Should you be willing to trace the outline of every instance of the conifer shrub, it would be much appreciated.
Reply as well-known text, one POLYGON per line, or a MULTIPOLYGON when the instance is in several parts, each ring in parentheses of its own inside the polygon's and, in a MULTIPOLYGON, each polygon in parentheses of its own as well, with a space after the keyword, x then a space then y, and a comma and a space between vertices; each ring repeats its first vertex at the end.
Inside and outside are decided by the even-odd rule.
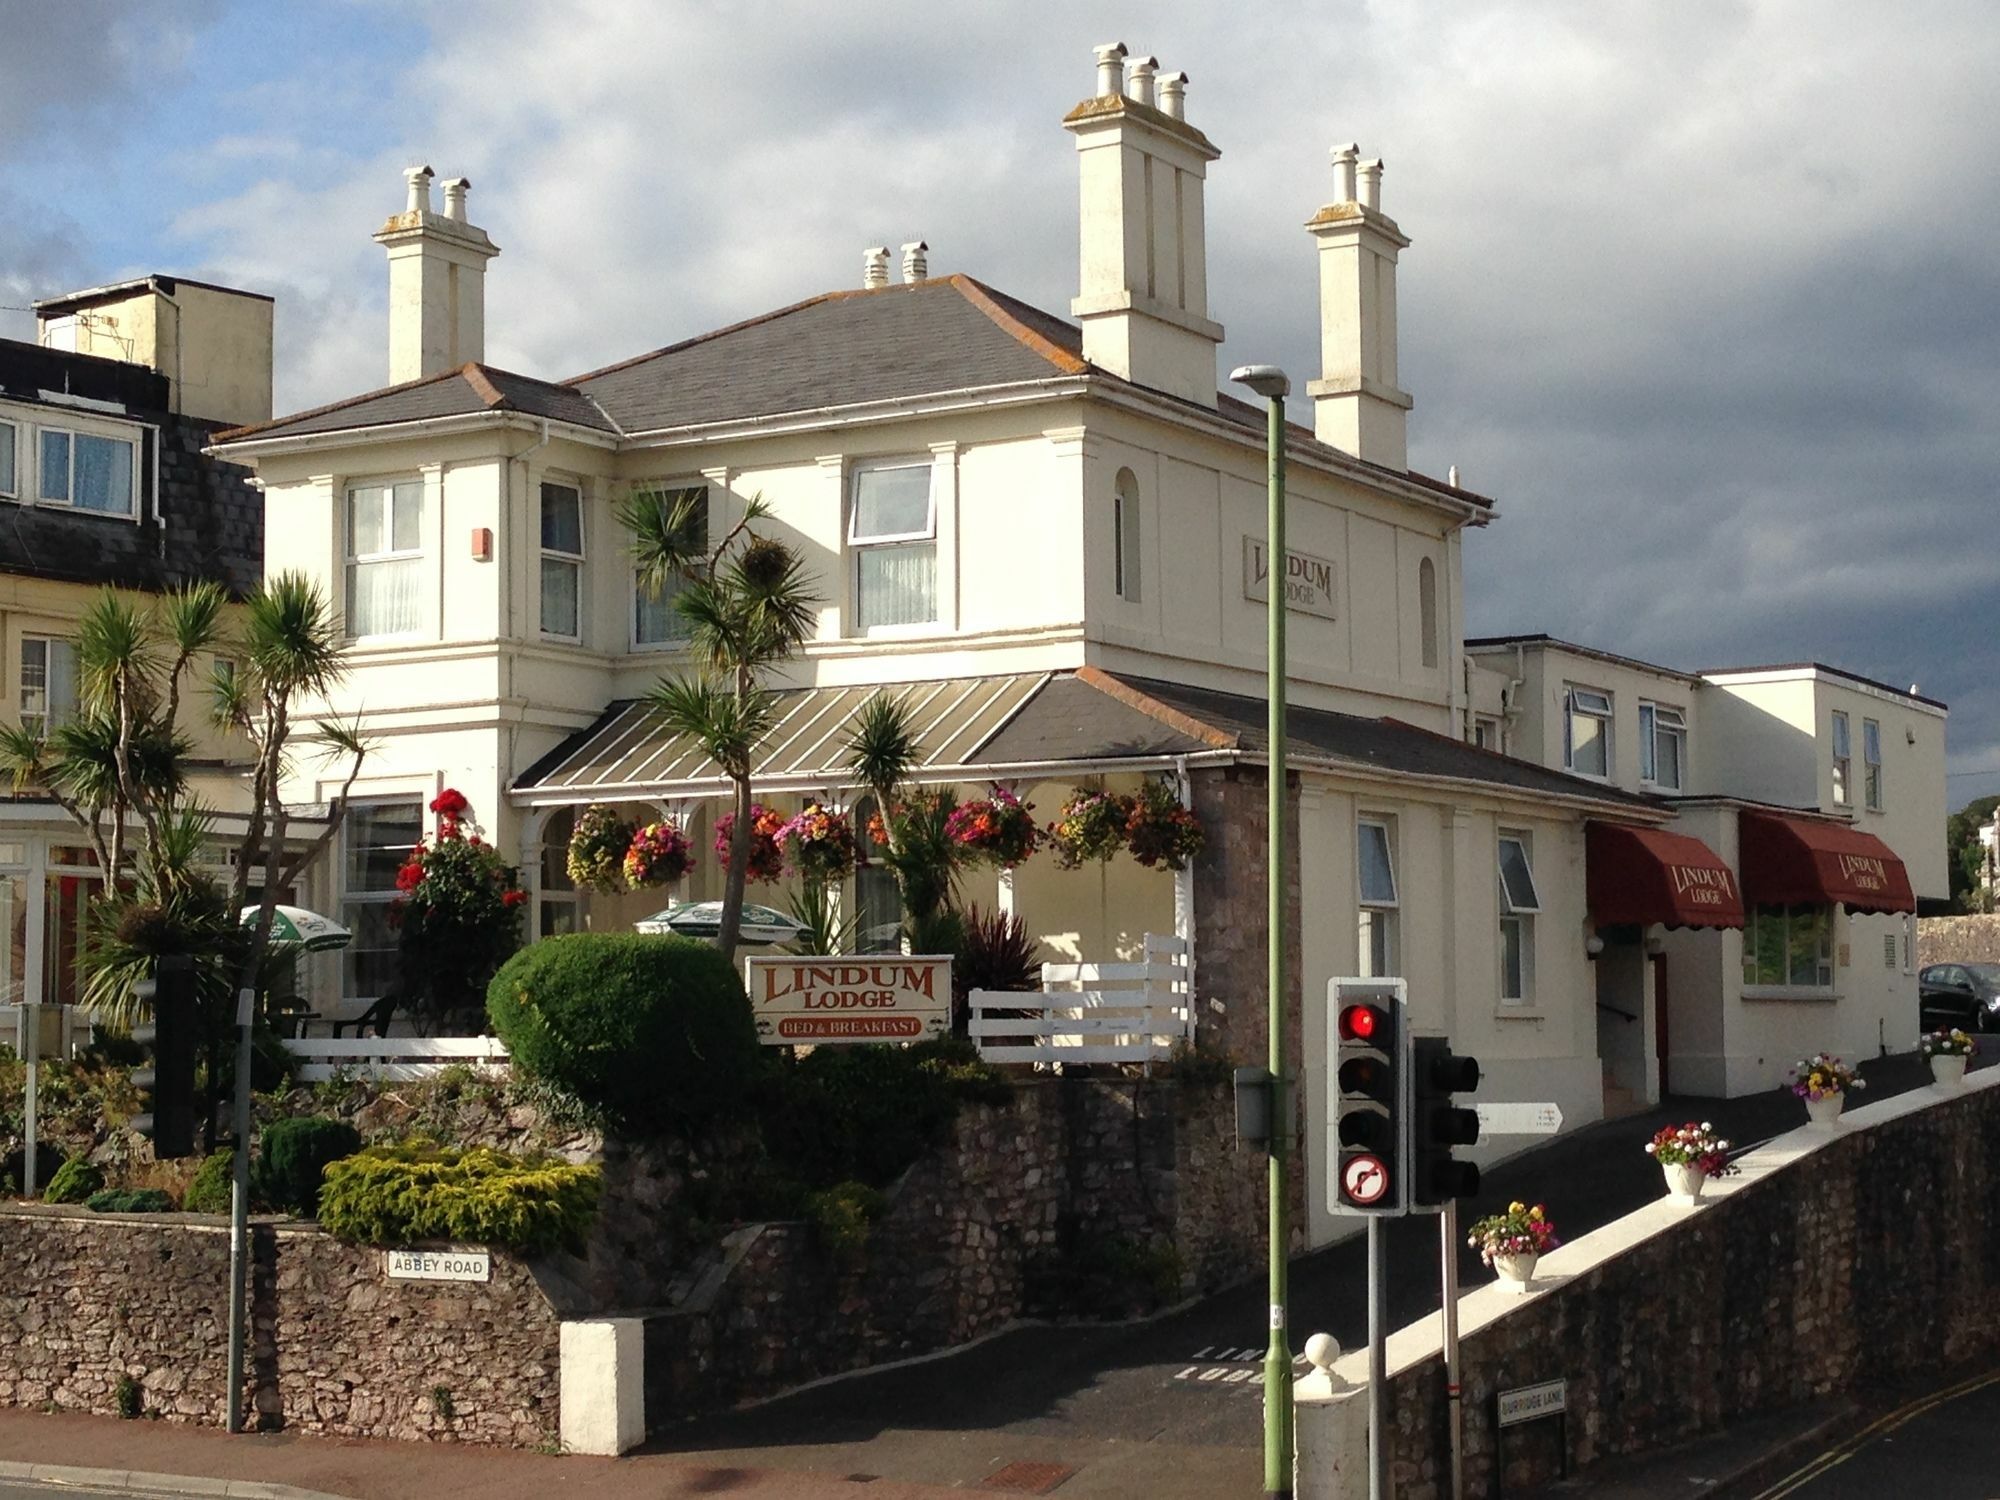
POLYGON ((98 1213, 153 1213, 174 1211, 173 1199, 163 1190, 152 1188, 134 1189, 105 1189, 90 1196, 85 1203, 85 1208, 98 1213))
POLYGON ((231 1207, 234 1154, 227 1150, 219 1150, 206 1157, 197 1169, 183 1197, 182 1206, 184 1211, 194 1213, 228 1213, 231 1207))
POLYGON ((252 1163, 252 1187, 257 1197, 275 1208, 307 1219, 317 1215, 324 1171, 328 1165, 361 1149, 359 1132, 345 1122, 321 1117, 299 1117, 272 1122, 259 1135, 260 1156, 252 1163))
POLYGON ((42 1196, 44 1202, 52 1204, 70 1204, 83 1203, 104 1188, 104 1174, 82 1154, 68 1157, 48 1182, 42 1196))
POLYGON ((548 1082, 627 1129, 645 1132, 691 1127, 746 1112, 754 1083, 764 1068, 749 1002, 733 966, 710 944, 677 937, 624 933, 580 933, 549 937, 517 953, 499 970, 488 989, 488 1013, 495 1032, 506 1042, 518 1073, 548 1082))
POLYGON ((581 1244, 594 1219, 601 1190, 601 1170, 593 1165, 573 1165, 554 1158, 517 1156, 490 1148, 453 1149, 419 1139, 396 1145, 375 1146, 329 1165, 320 1199, 320 1222, 327 1231, 348 1242, 395 1247, 445 1240, 477 1243, 532 1255, 581 1244))

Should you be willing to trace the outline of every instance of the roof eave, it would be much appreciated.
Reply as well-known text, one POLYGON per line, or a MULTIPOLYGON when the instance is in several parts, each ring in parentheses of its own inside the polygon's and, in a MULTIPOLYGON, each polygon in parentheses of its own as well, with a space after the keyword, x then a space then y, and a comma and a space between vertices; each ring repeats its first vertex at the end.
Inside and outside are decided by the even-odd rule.
POLYGON ((620 446, 619 435, 588 426, 512 410, 485 410, 399 422, 330 429, 303 434, 256 437, 212 443, 203 451, 232 461, 328 448, 378 444, 443 434, 448 435, 485 428, 547 431, 578 443, 614 450, 620 446))

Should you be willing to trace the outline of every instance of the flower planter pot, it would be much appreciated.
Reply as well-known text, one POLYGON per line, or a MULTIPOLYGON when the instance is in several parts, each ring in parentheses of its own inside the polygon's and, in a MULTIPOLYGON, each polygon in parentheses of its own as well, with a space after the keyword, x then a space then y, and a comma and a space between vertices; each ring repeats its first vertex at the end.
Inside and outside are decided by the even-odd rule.
POLYGON ((1494 1254, 1493 1263, 1500 1284, 1519 1294, 1526 1294, 1531 1288, 1534 1273, 1538 1260, 1538 1254, 1532 1251, 1520 1254, 1494 1254))
POLYGON ((1707 1180, 1707 1174, 1698 1167, 1687 1163, 1660 1163, 1670 1197, 1676 1203, 1691 1206, 1697 1203, 1707 1180))
POLYGON ((1968 1060, 1964 1055, 1933 1055, 1928 1060, 1935 1084, 1941 1089, 1952 1090, 1962 1088, 1968 1060))
POLYGON ((1816 1098, 1807 1098, 1805 1102, 1811 1125, 1827 1129, 1834 1129, 1844 1106, 1844 1092, 1836 1092, 1816 1098))

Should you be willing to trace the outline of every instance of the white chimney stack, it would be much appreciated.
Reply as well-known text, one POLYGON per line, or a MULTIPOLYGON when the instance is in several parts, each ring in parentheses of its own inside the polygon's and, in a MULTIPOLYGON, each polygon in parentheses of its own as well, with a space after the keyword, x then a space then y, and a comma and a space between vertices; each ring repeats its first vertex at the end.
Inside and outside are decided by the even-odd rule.
POLYGON ((386 249, 390 272, 389 355, 391 384, 423 379, 483 358, 484 310, 483 286, 487 262, 500 251, 483 230, 469 223, 465 215, 469 180, 462 177, 446 182, 444 215, 431 211, 432 169, 423 165, 406 170, 406 210, 388 220, 372 238, 386 249))
POLYGON ((868 289, 880 289, 889 285, 889 249, 885 246, 869 247, 864 253, 864 271, 863 288, 868 289))
POLYGON ((913 285, 925 281, 927 277, 927 243, 921 240, 902 245, 902 278, 905 284, 913 285))
POLYGON ((1150 56, 1132 63, 1128 94, 1123 44, 1096 48, 1098 93, 1069 111, 1062 122, 1077 140, 1080 193, 1080 287, 1071 309, 1082 325, 1084 358, 1132 382, 1210 407, 1216 404, 1216 351, 1225 331, 1208 317, 1203 199, 1207 163, 1221 155, 1204 134, 1183 119, 1185 75, 1175 75, 1161 92, 1164 109, 1152 108, 1157 64, 1150 56))
POLYGON ((1393 220, 1381 212, 1381 159, 1361 160, 1356 146, 1345 144, 1331 153, 1336 176, 1335 201, 1322 208, 1305 226, 1319 242, 1322 373, 1306 387, 1314 400, 1316 437, 1366 461, 1399 471, 1407 471, 1407 415, 1413 400, 1398 384, 1396 276, 1399 252, 1410 244, 1393 220))
POLYGON ((1189 76, 1183 71, 1160 76, 1157 82, 1158 106, 1170 119, 1185 120, 1185 91, 1189 76))

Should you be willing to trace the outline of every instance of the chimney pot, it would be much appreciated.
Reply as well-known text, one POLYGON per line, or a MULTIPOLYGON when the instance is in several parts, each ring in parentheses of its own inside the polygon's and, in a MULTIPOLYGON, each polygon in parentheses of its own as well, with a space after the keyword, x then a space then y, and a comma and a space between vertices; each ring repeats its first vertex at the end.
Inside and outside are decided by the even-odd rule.
POLYGON ((1455 464, 1448 467, 1448 483, 1451 488, 1456 489, 1460 487, 1459 470, 1455 464))
POLYGON ((1151 55, 1131 60, 1127 68, 1127 94, 1134 102, 1151 107, 1155 105, 1154 86, 1158 65, 1157 59, 1151 55))
POLYGON ((902 245, 902 276, 905 284, 917 284, 927 280, 927 243, 921 240, 902 245))
POLYGON ((1185 120, 1185 91, 1189 76, 1184 72, 1175 72, 1159 76, 1157 84, 1158 104, 1163 113, 1176 120, 1185 120))
POLYGON ((889 285, 889 249, 885 246, 869 247, 864 253, 864 273, 863 288, 876 289, 889 285))
POLYGON ((434 174, 428 165, 407 168, 404 173, 407 186, 406 213, 429 213, 431 209, 430 189, 434 174))
POLYGON ((1359 167, 1360 189, 1359 201, 1364 208, 1381 212, 1381 183, 1384 165, 1380 157, 1362 162, 1359 167))
POLYGON ((1129 51, 1122 42, 1099 45, 1094 49, 1097 69, 1097 98, 1115 97, 1121 95, 1124 88, 1124 61, 1129 51))
POLYGON ((1358 194, 1356 173, 1359 160, 1358 144, 1348 143, 1333 148, 1332 161, 1336 176, 1335 203, 1357 202, 1358 194))
POLYGON ((461 177, 447 181, 444 188, 444 216, 448 219, 461 223, 467 222, 466 198, 471 185, 468 178, 461 177))

